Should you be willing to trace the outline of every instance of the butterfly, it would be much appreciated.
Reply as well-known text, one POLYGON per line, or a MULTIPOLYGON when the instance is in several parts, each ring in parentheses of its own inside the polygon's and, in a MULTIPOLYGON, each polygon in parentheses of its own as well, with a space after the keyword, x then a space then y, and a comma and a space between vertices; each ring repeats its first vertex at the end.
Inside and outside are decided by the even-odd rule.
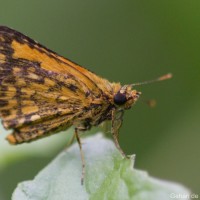
MULTIPOLYGON (((49 135, 54 134, 73 126, 75 127, 75 135, 81 149, 81 144, 79 136, 79 132, 88 130, 93 126, 97 126, 107 120, 111 120, 112 124, 111 132, 113 136, 115 144, 124 157, 125 155, 118 142, 118 137, 119 129, 122 124, 124 110, 129 109, 136 103, 141 93, 133 88, 134 84, 125 85, 123 86, 119 83, 112 83, 105 79, 98 76, 94 73, 83 67, 59 55, 19 32, 10 28, 4 26, 0 26, 0 117, 5 128, 14 130, 11 134, 7 136, 7 140, 12 144, 20 144, 26 142, 30 142, 49 135)), ((153 81, 158 81, 170 78, 172 74, 168 74, 153 81)))

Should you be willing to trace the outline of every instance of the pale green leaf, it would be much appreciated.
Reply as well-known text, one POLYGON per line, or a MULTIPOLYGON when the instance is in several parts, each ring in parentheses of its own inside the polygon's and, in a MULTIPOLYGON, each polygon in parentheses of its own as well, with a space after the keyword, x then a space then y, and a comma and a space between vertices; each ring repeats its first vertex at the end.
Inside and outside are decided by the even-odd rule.
POLYGON ((79 148, 77 144, 75 144, 68 149, 59 154, 58 156, 31 181, 27 181, 20 183, 14 192, 12 199, 15 200, 86 200, 94 200, 171 200, 173 195, 185 195, 189 196, 189 190, 178 184, 152 178, 145 172, 133 168, 134 160, 134 156, 129 159, 122 158, 112 141, 104 138, 101 133, 89 138, 84 139, 83 149, 86 161, 86 173, 84 185, 81 185, 81 164, 79 148))

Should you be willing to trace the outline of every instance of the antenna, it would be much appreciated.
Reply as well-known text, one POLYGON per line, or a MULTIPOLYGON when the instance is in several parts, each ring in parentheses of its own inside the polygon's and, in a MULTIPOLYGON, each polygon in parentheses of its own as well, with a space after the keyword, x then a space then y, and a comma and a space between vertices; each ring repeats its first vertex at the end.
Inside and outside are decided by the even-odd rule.
POLYGON ((153 82, 158 82, 172 78, 172 74, 171 73, 167 73, 169 74, 166 74, 153 80, 146 81, 137 83, 131 84, 131 86, 138 86, 146 84, 155 83, 153 82))

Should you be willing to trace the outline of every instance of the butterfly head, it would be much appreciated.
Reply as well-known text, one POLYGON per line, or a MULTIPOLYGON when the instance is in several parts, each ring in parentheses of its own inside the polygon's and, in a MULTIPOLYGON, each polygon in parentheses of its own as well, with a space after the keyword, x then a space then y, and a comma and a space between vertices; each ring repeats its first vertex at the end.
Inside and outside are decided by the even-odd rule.
POLYGON ((170 73, 169 73, 149 81, 147 81, 136 83, 129 85, 125 85, 119 89, 118 90, 115 94, 114 97, 114 101, 115 105, 122 108, 127 109, 131 108, 131 107, 138 99, 141 93, 137 91, 132 89, 134 86, 138 86, 146 84, 155 83, 153 82, 158 82, 172 78, 172 74, 170 73))
POLYGON ((122 108, 127 109, 131 108, 131 107, 138 99, 141 93, 137 91, 132 89, 132 85, 124 85, 124 86, 120 88, 120 89, 114 96, 114 101, 115 105, 122 108))

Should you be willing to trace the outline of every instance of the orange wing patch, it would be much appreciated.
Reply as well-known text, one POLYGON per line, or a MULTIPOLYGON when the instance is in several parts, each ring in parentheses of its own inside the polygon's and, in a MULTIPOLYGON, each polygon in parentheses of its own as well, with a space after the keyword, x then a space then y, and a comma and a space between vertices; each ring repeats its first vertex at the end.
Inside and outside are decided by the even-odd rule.
POLYGON ((54 53, 47 52, 47 50, 36 45, 32 48, 28 44, 21 44, 18 42, 14 40, 13 42, 12 40, 11 46, 15 51, 14 50, 13 58, 19 58, 35 62, 39 62, 41 66, 44 70, 51 71, 60 74, 60 73, 65 74, 72 75, 72 73, 74 77, 78 77, 79 83, 82 83, 82 85, 85 90, 84 92, 87 92, 88 88, 93 91, 94 95, 99 95, 99 89, 95 83, 89 78, 83 74, 80 70, 75 69, 73 66, 62 61, 65 59, 60 60, 58 56, 56 57, 54 53))
POLYGON ((63 57, 62 57, 55 53, 46 49, 46 48, 36 43, 34 43, 32 47, 28 41, 29 40, 24 39, 24 44, 19 43, 15 40, 13 41, 11 45, 13 49, 15 49, 13 56, 15 58, 21 58, 33 61, 36 61, 41 63, 41 67, 46 70, 51 71, 58 73, 64 73, 72 74, 79 79, 79 82, 82 82, 82 88, 85 84, 86 87, 85 92, 87 92, 87 88, 90 88, 93 92, 95 96, 98 96, 102 91, 108 95, 113 92, 112 84, 108 81, 105 79, 101 78, 88 70, 63 57))

